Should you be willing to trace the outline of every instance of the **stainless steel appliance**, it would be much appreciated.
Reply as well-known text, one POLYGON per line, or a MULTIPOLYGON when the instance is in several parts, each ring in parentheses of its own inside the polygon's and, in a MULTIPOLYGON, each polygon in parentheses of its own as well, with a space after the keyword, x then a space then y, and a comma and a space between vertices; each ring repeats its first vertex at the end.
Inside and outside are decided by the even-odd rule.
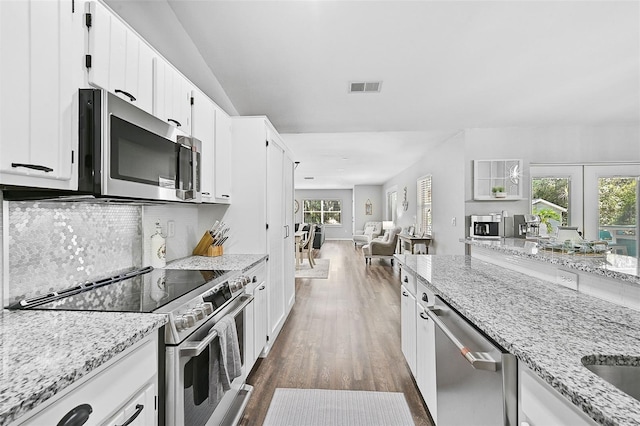
POLYGON ((436 296, 434 307, 425 311, 435 324, 437 421, 439 426, 460 425, 495 426, 499 425, 512 426, 517 425, 517 359, 486 337, 445 302, 440 297, 436 296))
POLYGON ((492 214, 490 215, 470 215, 470 237, 484 239, 500 239, 500 234, 501 214, 492 214))
POLYGON ((253 388, 245 383, 247 371, 244 371, 245 347, 251 344, 247 339, 247 332, 252 325, 247 318, 247 308, 253 301, 253 296, 245 293, 245 286, 251 281, 248 277, 228 271, 216 270, 184 270, 154 269, 150 267, 79 285, 65 290, 35 298, 22 300, 8 309, 23 309, 161 313, 166 314, 169 320, 164 329, 164 350, 159 369, 162 381, 160 385, 159 424, 173 426, 231 425, 238 424, 253 388), (234 379, 229 389, 224 390, 215 400, 208 395, 211 384, 208 372, 209 364, 220 351, 219 338, 213 328, 214 324, 227 315, 234 319, 238 337, 239 349, 243 366, 243 373, 234 379))
POLYGON ((79 116, 78 191, 101 197, 118 197, 155 200, 200 202, 200 163, 201 143, 176 127, 153 116, 110 93, 95 89, 79 89, 79 116))

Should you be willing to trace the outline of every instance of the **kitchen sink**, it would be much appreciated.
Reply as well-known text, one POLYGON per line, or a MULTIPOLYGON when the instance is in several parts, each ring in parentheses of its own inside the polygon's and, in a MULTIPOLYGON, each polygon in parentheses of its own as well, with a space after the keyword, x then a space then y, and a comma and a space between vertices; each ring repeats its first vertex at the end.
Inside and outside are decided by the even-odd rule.
POLYGON ((640 402, 640 365, 630 366, 632 365, 622 365, 600 364, 593 363, 594 357, 590 356, 582 358, 583 365, 592 372, 640 402))

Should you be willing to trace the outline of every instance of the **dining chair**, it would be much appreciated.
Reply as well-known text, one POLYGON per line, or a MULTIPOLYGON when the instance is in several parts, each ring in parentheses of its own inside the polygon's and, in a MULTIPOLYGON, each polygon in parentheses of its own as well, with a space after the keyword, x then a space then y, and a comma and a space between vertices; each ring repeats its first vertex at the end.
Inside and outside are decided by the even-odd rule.
POLYGON ((311 229, 308 231, 306 239, 301 242, 300 249, 303 254, 303 258, 306 251, 310 266, 312 269, 316 263, 313 259, 313 243, 315 232, 315 227, 311 225, 311 229))

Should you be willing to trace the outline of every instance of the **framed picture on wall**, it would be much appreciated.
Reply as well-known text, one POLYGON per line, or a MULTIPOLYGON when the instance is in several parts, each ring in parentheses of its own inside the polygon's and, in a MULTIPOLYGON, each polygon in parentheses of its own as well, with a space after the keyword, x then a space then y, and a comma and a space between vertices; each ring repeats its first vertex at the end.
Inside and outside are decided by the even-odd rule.
POLYGON ((410 236, 414 236, 415 232, 415 230, 414 226, 410 226, 408 229, 407 234, 410 236))

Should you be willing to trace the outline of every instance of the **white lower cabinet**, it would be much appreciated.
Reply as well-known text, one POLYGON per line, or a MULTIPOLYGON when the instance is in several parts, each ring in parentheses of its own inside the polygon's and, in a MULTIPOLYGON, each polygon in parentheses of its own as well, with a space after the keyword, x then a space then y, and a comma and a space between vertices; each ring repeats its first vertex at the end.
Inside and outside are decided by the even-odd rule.
POLYGON ((247 289, 248 292, 254 296, 254 300, 252 304, 253 320, 252 324, 253 328, 252 334, 253 342, 247 350, 247 374, 251 369, 253 364, 262 353, 267 343, 268 325, 266 276, 267 278, 266 263, 262 262, 245 274, 251 278, 251 282, 247 289))
POLYGON ((435 348, 435 324, 427 315, 425 306, 421 302, 417 303, 416 330, 416 373, 415 377, 418 388, 428 408, 433 420, 437 423, 436 371, 435 348))
POLYGON ((561 426, 565 425, 580 426, 589 426, 598 424, 540 378, 537 374, 521 363, 518 363, 518 376, 519 389, 518 396, 519 400, 518 421, 521 426, 561 426))
POLYGON ((407 289, 403 284, 401 287, 401 341, 402 351, 414 377, 416 376, 416 302, 415 298, 407 289))
POLYGON ((91 409, 84 411, 89 415, 85 423, 71 423, 69 424, 100 425, 124 425, 128 419, 135 418, 129 425, 144 426, 155 426, 158 422, 158 415, 156 405, 158 370, 157 333, 154 334, 105 365, 54 397, 52 401, 33 415, 24 420, 20 419, 12 425, 21 425, 36 426, 57 424, 74 410, 91 409))

